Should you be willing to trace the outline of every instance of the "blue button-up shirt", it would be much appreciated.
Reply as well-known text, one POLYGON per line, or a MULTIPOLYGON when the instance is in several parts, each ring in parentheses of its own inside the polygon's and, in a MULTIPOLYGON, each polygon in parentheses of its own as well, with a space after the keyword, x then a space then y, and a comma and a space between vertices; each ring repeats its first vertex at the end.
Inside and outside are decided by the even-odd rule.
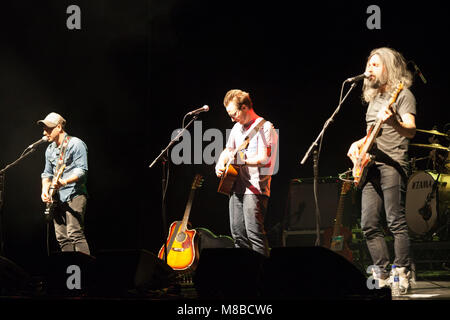
MULTIPOLYGON (((66 179, 75 175, 79 176, 79 181, 65 185, 59 189, 59 198, 61 202, 66 202, 74 198, 75 196, 83 194, 87 195, 87 190, 86 185, 88 168, 87 145, 80 139, 75 137, 71 137, 67 146, 64 157, 64 162, 66 166, 61 178, 66 179)), ((54 176, 62 145, 58 147, 54 141, 47 148, 45 154, 45 166, 44 171, 41 175, 42 179, 46 178, 53 179, 54 176)))

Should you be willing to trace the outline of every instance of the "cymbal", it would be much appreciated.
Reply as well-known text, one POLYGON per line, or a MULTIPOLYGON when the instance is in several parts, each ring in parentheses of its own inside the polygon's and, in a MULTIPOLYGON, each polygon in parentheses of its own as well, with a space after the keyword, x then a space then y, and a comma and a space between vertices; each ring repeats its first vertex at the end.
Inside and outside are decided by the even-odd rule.
POLYGON ((448 135, 449 134, 442 133, 438 131, 433 129, 434 130, 426 130, 420 129, 416 129, 416 131, 427 133, 435 135, 439 135, 447 137, 448 135))
POLYGON ((410 146, 425 147, 423 148, 437 149, 449 151, 449 148, 443 146, 437 143, 432 143, 434 144, 410 144, 410 146))

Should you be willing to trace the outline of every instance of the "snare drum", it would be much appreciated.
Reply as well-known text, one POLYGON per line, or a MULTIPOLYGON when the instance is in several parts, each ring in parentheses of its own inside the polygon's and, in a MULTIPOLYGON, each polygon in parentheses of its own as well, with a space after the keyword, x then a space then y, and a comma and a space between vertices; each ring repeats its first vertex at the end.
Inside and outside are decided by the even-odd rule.
POLYGON ((450 203, 450 175, 446 174, 440 174, 438 183, 434 192, 432 193, 433 189, 433 185, 437 179, 438 173, 429 171, 420 171, 413 174, 408 181, 406 199, 406 218, 409 229, 416 235, 424 235, 438 227, 439 221, 448 211, 450 203), (427 197, 431 194, 429 204, 426 206, 427 197))

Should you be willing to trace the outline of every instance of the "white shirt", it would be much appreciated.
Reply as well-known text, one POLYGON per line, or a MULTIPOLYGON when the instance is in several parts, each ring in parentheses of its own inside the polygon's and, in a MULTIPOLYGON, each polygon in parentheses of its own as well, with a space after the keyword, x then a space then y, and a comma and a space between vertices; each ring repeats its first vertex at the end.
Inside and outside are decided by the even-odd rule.
MULTIPOLYGON (((256 167, 258 166, 241 166, 238 177, 232 191, 238 194, 260 194, 270 196, 270 189, 271 177, 274 172, 277 156, 278 135, 271 122, 266 121, 260 130, 253 136, 244 152, 245 159, 257 156, 267 152, 267 148, 271 148, 270 160, 266 166, 256 167)), ((227 142, 226 147, 232 150, 236 150, 243 142, 245 138, 263 118, 260 117, 255 120, 253 124, 246 129, 241 124, 237 123, 232 128, 227 142)))

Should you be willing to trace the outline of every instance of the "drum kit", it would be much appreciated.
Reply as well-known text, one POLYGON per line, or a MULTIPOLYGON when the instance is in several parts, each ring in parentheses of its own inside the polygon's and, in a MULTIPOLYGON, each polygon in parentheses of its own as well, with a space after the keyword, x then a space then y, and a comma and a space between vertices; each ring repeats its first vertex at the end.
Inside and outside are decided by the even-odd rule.
POLYGON ((435 129, 429 130, 416 129, 417 132, 432 135, 428 140, 429 144, 410 143, 410 152, 421 150, 429 151, 429 155, 424 157, 413 157, 410 162, 411 174, 407 184, 406 203, 406 217, 409 229, 413 237, 425 240, 447 240, 449 235, 450 221, 450 150, 448 146, 450 141, 450 129, 445 133, 440 132, 435 129), (417 167, 417 163, 424 160, 428 160, 425 169, 420 171, 417 167), (445 140, 447 146, 440 144, 441 140, 445 140))

